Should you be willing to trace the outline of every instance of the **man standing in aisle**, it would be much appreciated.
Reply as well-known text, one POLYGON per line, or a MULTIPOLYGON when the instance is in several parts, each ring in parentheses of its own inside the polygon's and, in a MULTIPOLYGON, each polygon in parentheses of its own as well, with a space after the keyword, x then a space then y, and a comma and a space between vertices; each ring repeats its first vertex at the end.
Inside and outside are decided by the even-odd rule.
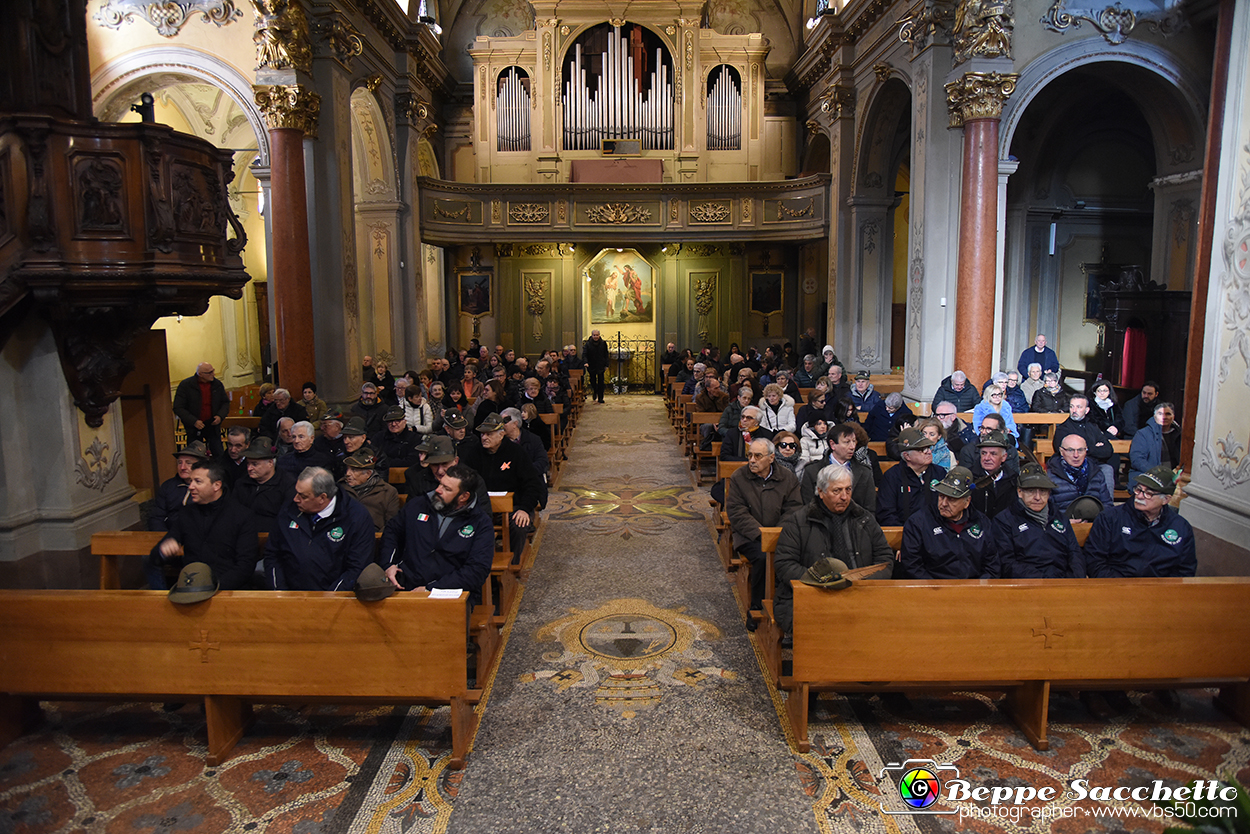
POLYGON ((228 412, 230 402, 223 384, 215 376, 215 369, 211 363, 203 362, 197 368, 196 374, 181 381, 177 388, 172 406, 174 412, 183 423, 188 444, 198 440, 204 441, 211 456, 219 460, 222 455, 221 425, 228 412))
POLYGON ((607 344, 602 338, 599 329, 594 329, 585 344, 583 351, 583 358, 589 371, 593 388, 593 397, 595 402, 603 404, 605 384, 604 376, 609 363, 609 354, 607 344))

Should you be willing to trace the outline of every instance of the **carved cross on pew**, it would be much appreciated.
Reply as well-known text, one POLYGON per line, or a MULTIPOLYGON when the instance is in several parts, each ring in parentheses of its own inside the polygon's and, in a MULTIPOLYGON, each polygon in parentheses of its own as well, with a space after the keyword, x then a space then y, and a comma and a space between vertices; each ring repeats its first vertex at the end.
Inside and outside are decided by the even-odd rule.
POLYGON ((189 643, 189 650, 199 650, 201 653, 201 663, 209 663, 208 651, 212 650, 220 650, 220 643, 216 642, 211 643, 207 641, 209 632, 206 630, 200 630, 200 643, 189 643))
POLYGON ((1044 649, 1051 649, 1051 637, 1059 638, 1065 635, 1052 626, 1048 617, 1044 619, 1044 629, 1032 629, 1032 636, 1036 637, 1040 636, 1044 638, 1044 649))

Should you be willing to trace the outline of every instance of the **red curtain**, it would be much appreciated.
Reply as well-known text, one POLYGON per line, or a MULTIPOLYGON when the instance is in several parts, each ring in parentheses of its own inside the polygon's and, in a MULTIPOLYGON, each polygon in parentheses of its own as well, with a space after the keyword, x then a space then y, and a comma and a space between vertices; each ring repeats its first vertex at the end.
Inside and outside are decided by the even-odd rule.
POLYGON ((1119 384, 1123 387, 1131 389, 1139 388, 1145 383, 1146 349, 1146 334, 1144 329, 1136 327, 1130 327, 1125 330, 1122 354, 1119 384))

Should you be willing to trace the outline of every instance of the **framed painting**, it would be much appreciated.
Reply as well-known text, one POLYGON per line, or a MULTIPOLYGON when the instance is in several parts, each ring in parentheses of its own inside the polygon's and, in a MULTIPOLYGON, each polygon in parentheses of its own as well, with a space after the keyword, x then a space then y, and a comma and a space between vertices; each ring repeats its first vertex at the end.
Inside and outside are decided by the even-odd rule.
POLYGON ((589 263, 584 273, 589 287, 591 324, 649 323, 653 321, 654 268, 633 249, 604 249, 589 263))
POLYGON ((779 270, 759 270, 750 272, 750 311, 764 316, 768 316, 782 312, 783 306, 783 273, 779 270))
POLYGON ((460 269, 457 274, 457 295, 460 314, 477 318, 492 314, 492 274, 489 270, 475 269, 460 269))

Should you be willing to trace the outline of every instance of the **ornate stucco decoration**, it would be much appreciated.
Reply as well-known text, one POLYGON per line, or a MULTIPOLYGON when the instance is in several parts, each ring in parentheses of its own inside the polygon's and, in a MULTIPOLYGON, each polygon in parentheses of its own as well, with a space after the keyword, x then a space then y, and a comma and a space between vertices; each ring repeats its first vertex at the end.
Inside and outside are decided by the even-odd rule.
POLYGON ((83 451, 75 465, 75 481, 88 489, 103 491, 108 484, 112 482, 120 470, 124 459, 122 454, 114 454, 111 459, 108 453, 109 445, 96 436, 91 444, 83 451))
POLYGON ((640 206, 623 203, 609 203, 588 208, 585 215, 590 222, 608 224, 625 224, 643 222, 650 220, 652 214, 650 210, 640 206))
POLYGON ((256 14, 253 40, 256 47, 257 69, 279 70, 288 69, 312 73, 312 54, 308 19, 299 0, 251 0, 256 14))
POLYGON ((322 54, 328 54, 346 68, 350 69, 352 60, 363 53, 363 39, 359 31, 340 13, 332 13, 319 18, 314 25, 314 32, 322 49, 322 54))
POLYGON ((268 129, 294 128, 303 131, 307 136, 316 137, 321 100, 320 95, 305 87, 298 85, 255 86, 255 101, 264 116, 268 129))
POLYGON ((438 130, 438 125, 433 116, 433 110, 430 104, 411 92, 396 93, 395 102, 397 119, 413 126, 424 135, 429 136, 438 130))
POLYGON ((956 10, 952 30, 954 51, 953 60, 956 66, 972 58, 1011 58, 1011 40, 1014 23, 1014 13, 1012 0, 960 0, 956 10))
POLYGON ((542 328, 541 317, 545 313, 546 297, 546 282, 543 278, 531 277, 524 277, 524 284, 527 300, 527 310, 534 318, 532 335, 535 342, 540 341, 542 337, 542 328))
POLYGON ((950 26, 954 17, 954 0, 926 0, 916 14, 900 19, 898 35, 901 42, 910 44, 914 55, 931 45, 949 43, 950 37, 950 26))
POLYGON ((1124 42, 1140 23, 1166 37, 1173 35, 1185 28, 1188 22, 1184 12, 1184 4, 1168 4, 1169 8, 1160 8, 1159 3, 1148 0, 1124 0, 1102 7, 1067 8, 1067 0, 1055 0, 1040 21, 1050 31, 1062 33, 1071 28, 1079 28, 1083 21, 1088 21, 1100 32, 1109 44, 1118 45, 1124 42))
POLYGON ((550 207, 544 203, 509 203, 509 221, 516 223, 543 223, 550 217, 550 207))
POLYGON ((854 88, 842 85, 832 85, 819 95, 819 108, 822 113, 829 114, 831 119, 848 118, 853 118, 856 100, 856 94, 854 88))
POLYGON ((694 290, 696 311, 699 315, 698 326, 698 333, 700 342, 704 343, 708 342, 709 328, 709 322, 708 318, 714 307, 716 283, 716 274, 711 274, 703 278, 697 279, 694 290))
POLYGON ((890 64, 882 62, 873 66, 873 71, 877 79, 878 84, 888 81, 894 70, 890 64))
POLYGON ((102 26, 115 29, 134 19, 142 19, 154 26, 159 34, 167 38, 172 38, 197 14, 201 15, 204 21, 222 27, 242 17, 242 11, 236 7, 234 0, 163 0, 157 3, 146 0, 105 0, 93 17, 102 26))
POLYGON ((726 202, 706 202, 691 205, 689 211, 691 218, 696 221, 706 223, 727 221, 731 213, 730 205, 726 202))
POLYGON ((1019 76, 1015 74, 1008 74, 993 72, 974 72, 965 74, 960 78, 945 85, 951 128, 960 127, 966 122, 981 119, 997 119, 1001 117, 1004 103, 1014 92, 1019 76))

